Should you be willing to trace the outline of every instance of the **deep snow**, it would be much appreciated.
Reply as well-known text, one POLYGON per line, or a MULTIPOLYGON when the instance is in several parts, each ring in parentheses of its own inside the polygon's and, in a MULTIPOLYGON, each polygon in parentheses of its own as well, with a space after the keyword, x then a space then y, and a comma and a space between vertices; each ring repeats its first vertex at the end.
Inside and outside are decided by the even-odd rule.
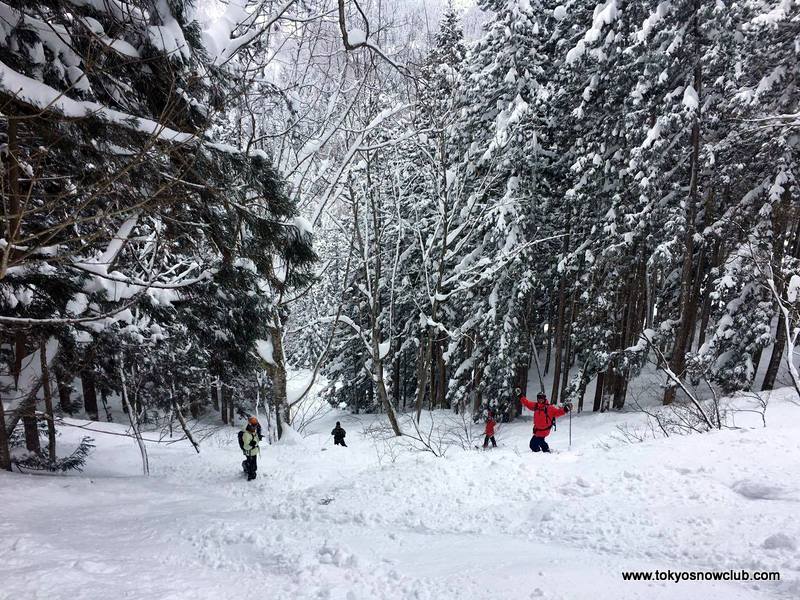
MULTIPOLYGON (((444 458, 377 445, 360 433, 376 418, 333 412, 310 427, 311 436, 262 448, 258 480, 248 484, 239 474, 240 457, 233 428, 223 428, 195 454, 187 444, 150 444, 152 476, 142 478, 137 448, 129 438, 94 433, 97 447, 84 474, 63 476, 0 474, 0 598, 94 600, 105 597, 144 599, 312 598, 549 599, 747 599, 800 597, 800 526, 796 515, 800 500, 800 407, 785 401, 790 391, 778 391, 771 398, 765 430, 756 416, 741 414, 736 421, 747 428, 626 445, 613 438, 617 424, 642 421, 642 414, 584 414, 573 418, 573 447, 569 449, 566 419, 549 439, 558 454, 534 455, 528 451, 529 419, 499 425, 497 450, 451 449, 444 458), (781 571, 781 583, 637 583, 622 581, 622 570, 725 570, 733 569, 781 571), (336 419, 347 429, 349 448, 333 447, 329 433, 336 419)), ((59 442, 64 447, 85 432, 65 427, 59 442)), ((93 424, 109 431, 124 431, 122 424, 93 424)))

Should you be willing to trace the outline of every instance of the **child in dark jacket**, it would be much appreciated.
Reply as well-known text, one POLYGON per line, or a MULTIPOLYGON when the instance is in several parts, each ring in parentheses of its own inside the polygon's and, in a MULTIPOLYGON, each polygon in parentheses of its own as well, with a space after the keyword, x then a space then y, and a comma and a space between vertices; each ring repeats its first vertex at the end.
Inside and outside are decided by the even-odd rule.
POLYGON ((348 447, 344 440, 346 435, 346 431, 341 427, 340 422, 336 422, 336 427, 332 430, 331 434, 334 438, 334 444, 343 446, 348 447))

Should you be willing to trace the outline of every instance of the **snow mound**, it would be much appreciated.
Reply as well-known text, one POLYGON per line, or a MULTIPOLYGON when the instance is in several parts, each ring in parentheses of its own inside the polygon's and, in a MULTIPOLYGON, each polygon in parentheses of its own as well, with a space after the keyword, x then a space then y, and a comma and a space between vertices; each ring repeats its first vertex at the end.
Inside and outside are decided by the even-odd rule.
POLYGON ((284 422, 282 428, 282 435, 278 443, 281 445, 286 445, 295 446, 304 445, 304 440, 300 434, 288 424, 284 422))

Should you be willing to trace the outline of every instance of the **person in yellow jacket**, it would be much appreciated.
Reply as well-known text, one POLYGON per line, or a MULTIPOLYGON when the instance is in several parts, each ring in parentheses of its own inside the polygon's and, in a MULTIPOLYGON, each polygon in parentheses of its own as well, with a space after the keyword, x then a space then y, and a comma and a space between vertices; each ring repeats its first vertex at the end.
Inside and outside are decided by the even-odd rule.
POLYGON ((248 422, 243 431, 240 437, 240 446, 244 454, 245 458, 243 465, 244 470, 247 475, 248 482, 256 478, 257 464, 257 457, 260 453, 259 444, 260 437, 257 432, 256 427, 252 424, 248 422))

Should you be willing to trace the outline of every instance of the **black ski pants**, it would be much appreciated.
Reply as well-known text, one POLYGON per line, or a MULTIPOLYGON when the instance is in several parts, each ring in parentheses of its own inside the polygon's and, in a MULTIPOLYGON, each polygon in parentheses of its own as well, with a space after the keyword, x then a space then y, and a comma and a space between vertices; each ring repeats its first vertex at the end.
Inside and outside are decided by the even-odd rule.
POLYGON ((496 441, 494 436, 490 436, 486 435, 484 440, 483 447, 486 448, 488 447, 489 440, 491 440, 493 447, 497 447, 496 441))
POLYGON ((247 475, 248 481, 252 480, 256 478, 257 464, 257 456, 246 456, 242 464, 244 470, 247 475))
POLYGON ((536 452, 542 452, 549 453, 550 449, 544 437, 533 436, 531 439, 529 444, 531 451, 536 452))

